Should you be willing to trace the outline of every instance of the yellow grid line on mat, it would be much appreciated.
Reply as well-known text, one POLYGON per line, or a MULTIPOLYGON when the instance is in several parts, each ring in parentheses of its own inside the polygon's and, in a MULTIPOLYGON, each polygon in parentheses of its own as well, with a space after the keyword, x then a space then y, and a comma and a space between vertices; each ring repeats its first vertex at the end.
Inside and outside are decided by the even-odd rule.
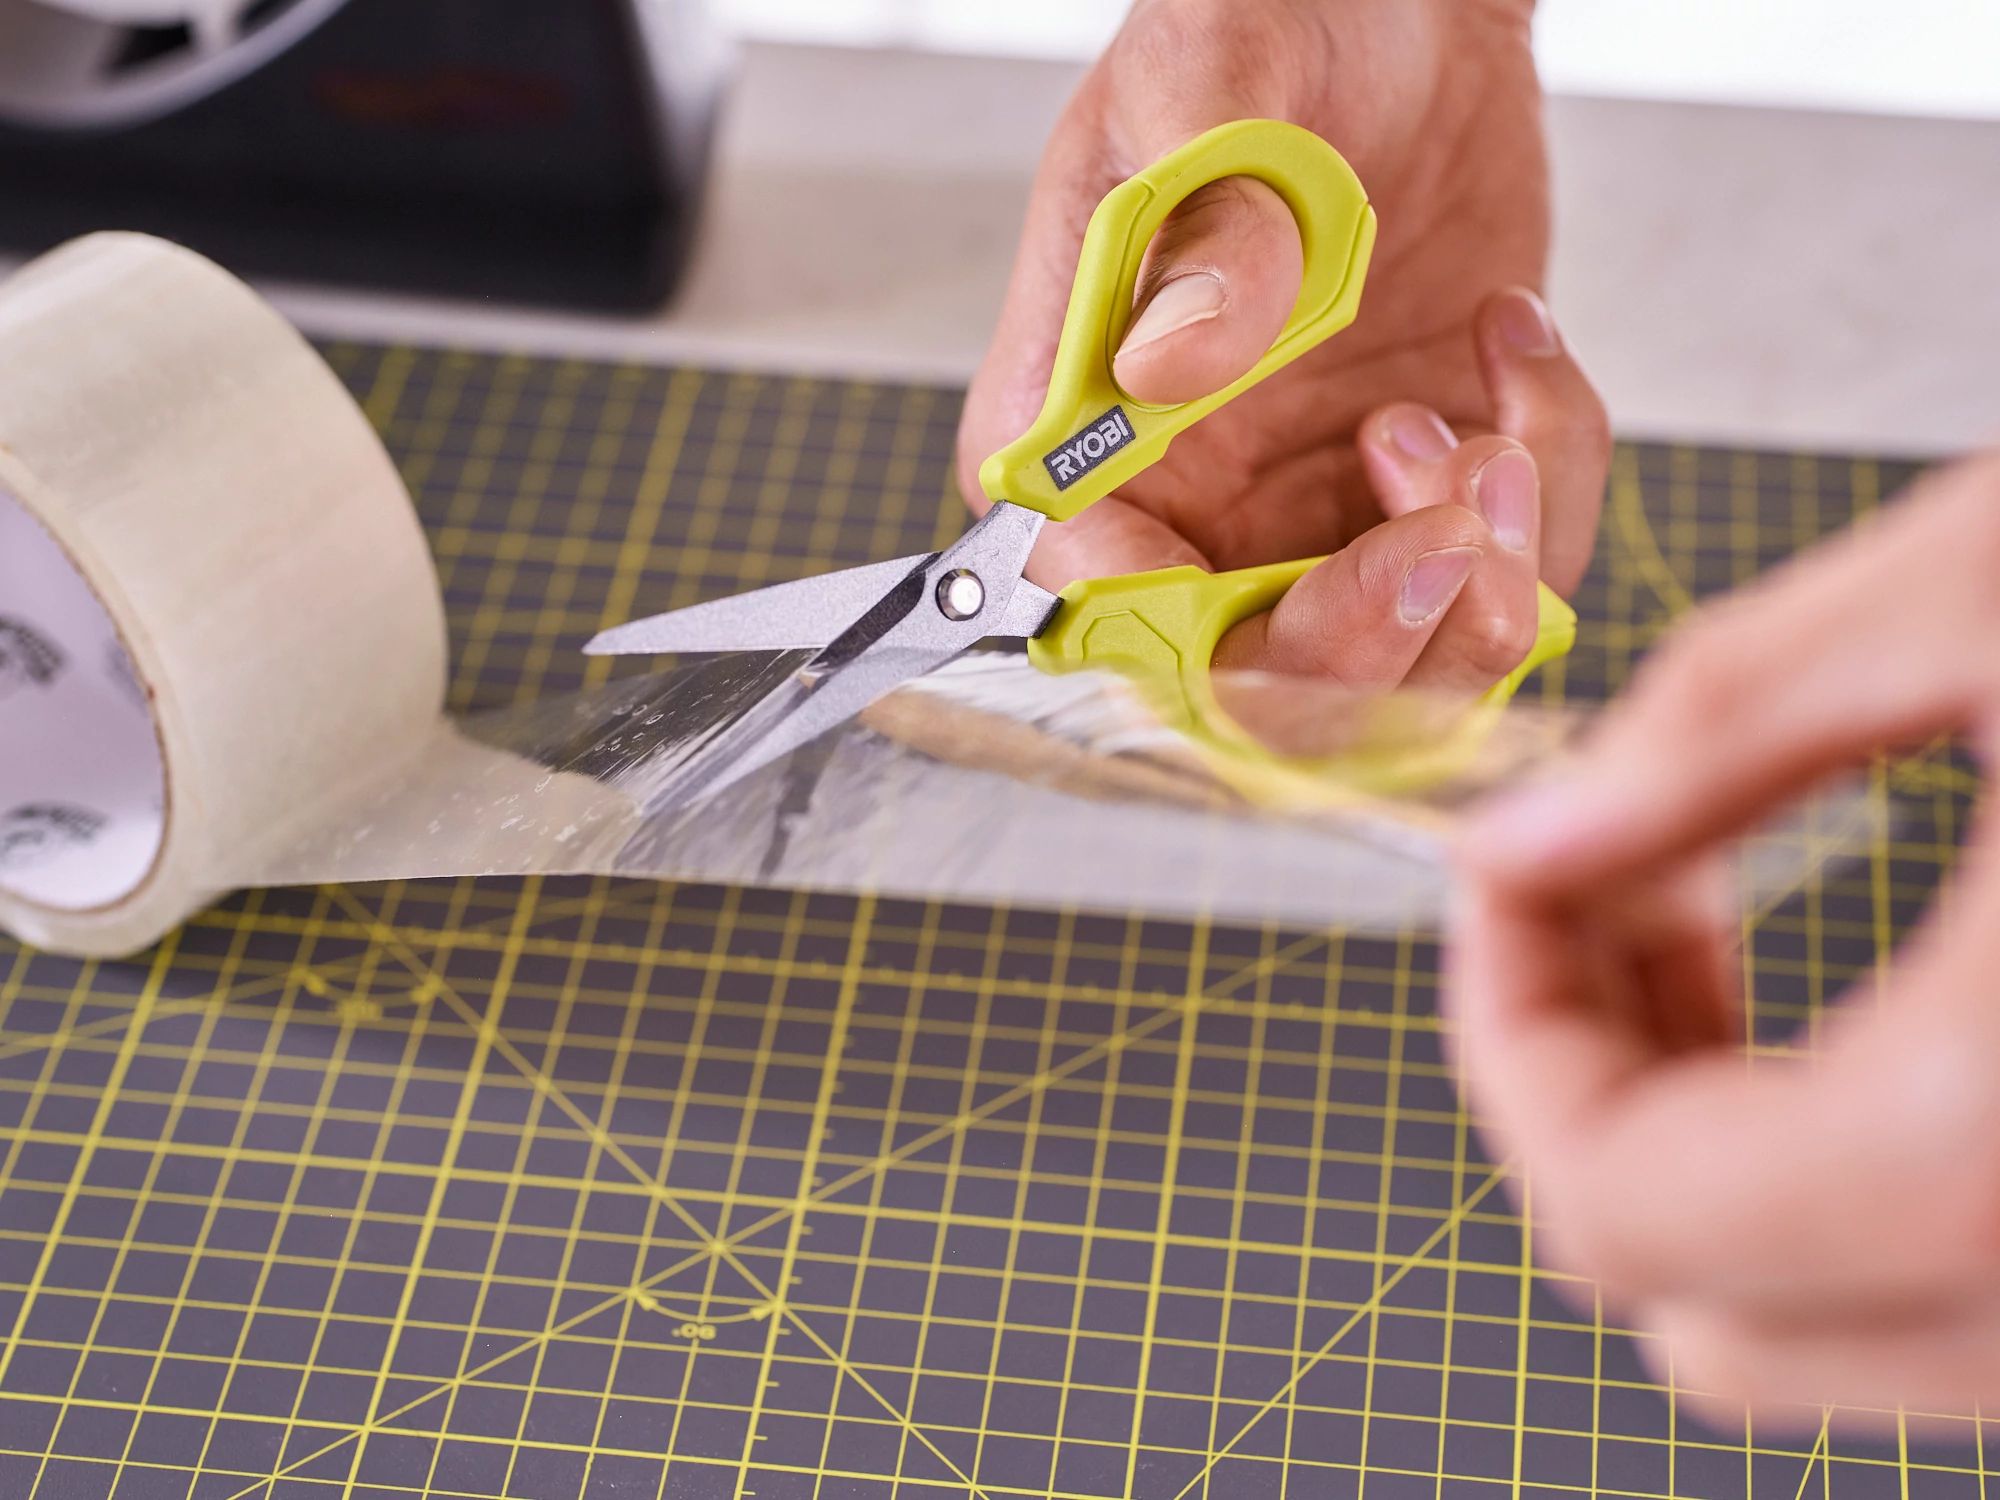
MULTIPOLYGON (((204 915, 144 966, 72 965, 0 948, 0 1214, 0 1492, 33 1496, 342 1497, 856 1496, 1255 1497, 1692 1494, 1714 1499, 1985 1492, 1983 1424, 1957 1449, 1869 1446, 1844 1413, 1820 1415, 1817 1439, 1707 1433, 1671 1415, 1606 1319, 1563 1312, 1449 1087, 1427 943, 743 891, 668 890, 620 881, 458 881, 249 896, 204 915)), ((457 642, 457 704, 512 702, 599 680, 569 648, 590 630, 643 609, 932 544, 950 532, 951 392, 342 345, 331 351, 423 498, 457 642)), ((1603 560, 1582 598, 1586 641, 1544 695, 1600 691, 1621 681, 1670 616, 1877 503, 1889 481, 1874 461, 1622 448, 1614 470, 1603 560)), ((1971 778, 1943 747, 1883 775, 1909 802, 1857 869, 1833 868, 1794 901, 1747 916, 1745 962, 1764 1045, 1871 971, 1952 856, 1971 778)))

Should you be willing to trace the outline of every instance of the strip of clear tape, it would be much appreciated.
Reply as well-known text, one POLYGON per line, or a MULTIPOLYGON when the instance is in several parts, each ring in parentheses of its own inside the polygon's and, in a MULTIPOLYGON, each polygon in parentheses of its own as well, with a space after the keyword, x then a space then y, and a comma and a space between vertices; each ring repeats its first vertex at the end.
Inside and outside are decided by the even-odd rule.
MULTIPOLYGON (((1559 771, 1589 713, 1519 702, 1498 717, 1458 774, 1414 792, 1364 796, 1334 777, 1290 776, 1282 798, 1252 796, 1153 717, 1122 679, 1090 673, 1051 679, 1014 652, 975 653, 897 692, 855 722, 714 796, 649 817, 640 811, 651 785, 804 659, 803 653, 690 658, 667 671, 439 727, 439 740, 403 757, 344 819, 277 853, 248 883, 277 885, 453 875, 589 873, 1376 932, 1428 931, 1440 922, 1449 892, 1452 832, 1486 794, 1559 771)), ((1810 881, 1830 879, 1884 838, 1893 809, 1858 780, 1827 786, 1742 842, 1732 857, 1737 896, 1746 910, 1768 909, 1810 881)), ((1235 702, 1282 701, 1287 736, 1306 725, 1338 739, 1381 724, 1381 704, 1321 683, 1243 680, 1218 685, 1235 702)), ((1401 694, 1396 734, 1423 734, 1427 718, 1463 707, 1401 694)))
MULTIPOLYGON (((1359 699, 1323 682, 1229 678, 1216 698, 1252 739, 1285 758, 1286 774, 1245 777, 1194 752, 1117 677, 1045 677, 1020 654, 973 654, 888 696, 855 721, 711 797, 647 816, 673 769, 802 663, 801 655, 715 655, 550 700, 455 720, 441 713, 448 633, 431 559, 406 489, 367 420, 316 354, 247 288, 191 253, 139 236, 81 240, 0 283, 0 931, 56 951, 108 957, 140 951, 216 896, 246 887, 488 875, 619 875, 1367 931, 1416 932, 1436 925, 1449 893, 1452 831, 1481 797, 1529 776, 1555 776, 1589 712, 1516 701, 1441 778, 1393 795, 1366 795, 1336 768, 1451 736, 1468 706, 1407 693, 1359 699)), ((1744 910, 1761 910, 1880 844, 1895 812, 1856 784, 1827 789, 1740 845, 1734 875, 1744 910)))

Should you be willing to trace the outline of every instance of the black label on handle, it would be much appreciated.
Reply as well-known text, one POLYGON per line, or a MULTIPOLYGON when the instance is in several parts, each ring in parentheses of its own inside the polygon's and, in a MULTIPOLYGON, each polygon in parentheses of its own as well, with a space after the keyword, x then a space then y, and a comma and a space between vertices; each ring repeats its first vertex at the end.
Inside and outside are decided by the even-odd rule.
POLYGON ((1136 435, 1129 419, 1121 407, 1116 405, 1043 459, 1044 464, 1059 491, 1067 490, 1118 451, 1131 443, 1136 435))

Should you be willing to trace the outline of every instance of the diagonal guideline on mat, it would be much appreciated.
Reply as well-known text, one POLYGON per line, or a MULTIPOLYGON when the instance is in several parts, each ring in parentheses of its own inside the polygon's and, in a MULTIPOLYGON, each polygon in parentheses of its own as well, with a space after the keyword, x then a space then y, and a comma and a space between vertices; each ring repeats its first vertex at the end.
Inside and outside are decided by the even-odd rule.
MULTIPOLYGON (((411 968, 414 974, 435 986, 438 994, 454 1009, 465 1024, 484 1038, 489 1036, 480 1019, 438 975, 427 967, 393 932, 384 931, 378 938, 398 960, 411 968)), ((1089 1066, 1096 1058, 1092 1053, 1083 1053, 1009 1093, 998 1094, 981 1108, 984 1113, 994 1113, 1067 1073, 1089 1066)), ((1183 1009, 1161 1009, 1139 1026, 1115 1035, 1104 1043, 1102 1051, 1113 1051, 1178 1019, 1183 1019, 1207 996, 1194 996, 1183 1009)), ((824 1184, 802 1195, 789 1216, 796 1221, 815 1200, 830 1197, 859 1178, 892 1165, 893 1156, 848 1174, 832 1184, 824 1184)), ((582 1113, 570 1104, 553 1084, 533 1070, 517 1053, 500 1043, 495 1048, 557 1102, 557 1107, 579 1120, 582 1113)), ((788 1215, 781 1210, 757 1221, 726 1239, 710 1239, 706 1253, 728 1257, 733 1243, 749 1239, 788 1215)), ((770 1307, 799 1326, 830 1357, 841 1363, 829 1345, 817 1337, 783 1302, 781 1293, 749 1278, 770 1307)), ((374 1418, 366 1429, 352 1435, 363 1442, 367 1434, 429 1401, 450 1386, 446 1385, 410 1399, 397 1409, 374 1418)), ((1222 994, 1256 977, 1256 965, 1237 971, 1214 987, 1213 994, 1222 994)), ((900 1155, 913 1155, 950 1131, 946 1128, 921 1137, 903 1147, 900 1155)), ((690 1230, 706 1238, 709 1232, 666 1194, 661 1194, 670 1209, 683 1215, 690 1230)), ((367 912, 343 891, 333 891, 334 897, 348 907, 358 922, 367 923, 367 912)), ((614 1142, 600 1138, 598 1144, 640 1178, 640 1175, 614 1142)), ((652 1282, 665 1282, 687 1267, 687 1260, 677 1262, 650 1278, 652 1282)), ((494 1358, 490 1363, 500 1363, 526 1352, 533 1345, 523 1343, 494 1358)), ((300 1468, 328 1454, 331 1445, 317 1449, 295 1463, 300 1468)), ((1293 945, 1291 956, 1322 941, 1316 938, 1303 938, 1293 945)), ((906 1415, 891 1412, 915 1437, 924 1440, 906 1415)), ((575 1321, 583 1321, 606 1308, 602 1303, 576 1315, 575 1321)), ((974 1116, 953 1123, 960 1129, 974 1122, 974 1116)), ((857 931, 865 930, 865 924, 857 924, 857 931)), ((856 1378, 851 1371, 843 1370, 851 1378, 856 1378)), ((270 1478, 282 1477, 282 1470, 270 1478)))
MULTIPOLYGON (((1096 1497, 1698 1494, 1720 1500, 1976 1493, 1986 1473, 1982 1430, 1957 1447, 1871 1446, 1836 1412, 1811 1442, 1676 1420, 1616 1330, 1566 1312, 1525 1265, 1521 1227, 1460 1113, 1438 1043, 1434 953, 1425 942, 1148 923, 1144 919, 586 881, 445 881, 235 898, 138 967, 76 965, 0 948, 0 1493, 66 1500, 78 1495, 453 1497, 1096 1497)), ((350 346, 332 349, 417 490, 447 589, 461 709, 517 702, 581 686, 588 668, 572 651, 613 605, 626 614, 930 545, 946 532, 956 398, 938 390, 350 346)), ((1619 684, 1669 616, 1880 502, 1905 471, 1871 459, 1621 448, 1604 547, 1578 599, 1584 639, 1541 691, 1596 698, 1619 684)), ((1862 866, 1829 862, 1806 892, 1745 915, 1756 1034, 1769 1045, 1874 966, 1951 860, 1977 778, 1940 746, 1883 776, 1915 815, 1880 829, 1862 866)))

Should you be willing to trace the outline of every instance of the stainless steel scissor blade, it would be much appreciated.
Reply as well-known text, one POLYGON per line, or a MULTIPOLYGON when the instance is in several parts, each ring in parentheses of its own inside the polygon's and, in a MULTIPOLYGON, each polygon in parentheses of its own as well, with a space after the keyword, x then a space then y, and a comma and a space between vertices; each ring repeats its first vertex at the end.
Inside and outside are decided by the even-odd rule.
POLYGON ((890 589, 936 554, 921 554, 787 582, 670 611, 603 631, 583 648, 589 655, 664 654, 821 648, 858 619, 890 589))
MULTIPOLYGON (((950 547, 925 557, 901 560, 902 571, 853 617, 853 573, 887 576, 893 565, 877 565, 781 588, 803 634, 816 635, 812 583, 825 584, 816 614, 831 636, 811 661, 637 791, 648 816, 717 792, 843 723, 903 683, 940 667, 987 638, 1031 638, 1048 623, 1060 601, 1020 576, 1045 517, 1002 501, 950 547)), ((658 639, 671 638, 665 616, 639 625, 661 624, 658 639)))

